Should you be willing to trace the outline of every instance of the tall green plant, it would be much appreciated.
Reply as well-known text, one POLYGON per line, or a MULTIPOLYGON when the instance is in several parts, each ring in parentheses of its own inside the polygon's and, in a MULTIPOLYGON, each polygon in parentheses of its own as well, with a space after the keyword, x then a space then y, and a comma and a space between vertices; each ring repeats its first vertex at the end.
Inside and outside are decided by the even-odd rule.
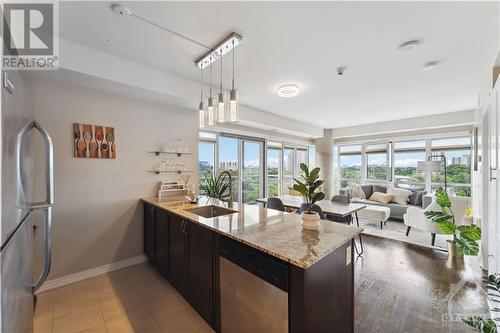
POLYGON ((229 189, 231 185, 231 180, 229 177, 222 175, 215 176, 211 174, 204 174, 205 180, 200 186, 201 193, 210 197, 216 198, 225 201, 229 200, 229 189))
POLYGON ((466 255, 475 256, 479 254, 479 246, 477 242, 481 239, 481 230, 476 224, 466 225, 458 225, 451 209, 451 200, 445 190, 440 186, 436 191, 436 201, 443 211, 426 211, 425 216, 437 224, 441 231, 446 234, 453 235, 451 242, 456 246, 459 251, 466 255))
POLYGON ((321 168, 317 167, 310 171, 307 165, 303 163, 300 164, 301 174, 301 180, 294 178, 295 184, 293 185, 293 189, 301 194, 308 208, 307 212, 312 213, 311 207, 317 202, 324 199, 325 195, 323 192, 318 191, 319 187, 323 184, 323 180, 319 180, 319 172, 321 168))

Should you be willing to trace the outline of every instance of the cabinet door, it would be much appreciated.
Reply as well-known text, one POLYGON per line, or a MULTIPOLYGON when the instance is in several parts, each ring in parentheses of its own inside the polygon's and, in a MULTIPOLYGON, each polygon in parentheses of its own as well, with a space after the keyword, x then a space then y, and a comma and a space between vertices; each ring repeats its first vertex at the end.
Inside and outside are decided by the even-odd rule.
POLYGON ((186 248, 187 246, 185 228, 185 222, 178 216, 170 214, 169 218, 168 241, 168 277, 171 283, 181 294, 186 295, 187 280, 186 259, 186 248))
POLYGON ((168 228, 169 214, 165 210, 159 209, 156 211, 155 228, 155 259, 154 264, 156 268, 163 276, 167 276, 168 268, 168 228))
POLYGON ((188 298, 191 304, 208 323, 213 326, 214 318, 214 273, 213 269, 214 265, 214 234, 210 230, 192 223, 187 223, 188 237, 188 258, 189 294, 188 298))
POLYGON ((143 228, 144 236, 144 252, 145 254, 151 262, 155 262, 155 207, 150 204, 144 203, 144 224, 143 228))

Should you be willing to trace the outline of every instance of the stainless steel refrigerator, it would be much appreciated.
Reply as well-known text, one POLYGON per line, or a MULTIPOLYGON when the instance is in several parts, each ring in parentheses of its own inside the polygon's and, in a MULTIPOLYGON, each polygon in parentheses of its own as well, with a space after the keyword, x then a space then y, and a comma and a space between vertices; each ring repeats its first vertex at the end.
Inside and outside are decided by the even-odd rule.
POLYGON ((32 331, 34 304, 34 293, 45 280, 50 270, 51 230, 51 219, 53 199, 53 148, 50 136, 34 119, 33 105, 29 105, 23 79, 19 71, 2 71, 1 105, 0 130, 1 134, 0 151, 0 201, 0 287, 1 304, 0 313, 0 333, 19 333, 32 331), (37 277, 33 277, 33 226, 34 216, 39 214, 43 215, 43 222, 37 232, 43 233, 43 247, 37 251, 43 251, 44 262, 42 271, 37 277), (43 192, 39 197, 35 194, 34 161, 37 148, 44 157, 41 167, 36 162, 36 167, 43 170, 44 178, 35 180, 43 185, 43 192), (35 138, 42 138, 42 147, 33 144, 35 138))

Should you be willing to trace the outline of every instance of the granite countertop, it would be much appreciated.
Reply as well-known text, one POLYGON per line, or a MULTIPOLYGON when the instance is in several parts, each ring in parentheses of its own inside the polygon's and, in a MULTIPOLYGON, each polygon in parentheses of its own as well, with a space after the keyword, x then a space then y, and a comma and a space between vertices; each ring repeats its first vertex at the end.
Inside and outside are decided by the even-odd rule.
POLYGON ((212 198, 202 197, 196 205, 185 201, 161 201, 157 198, 143 198, 142 200, 179 216, 185 219, 206 227, 218 233, 248 245, 301 268, 306 269, 349 241, 362 232, 362 228, 321 220, 319 231, 304 230, 300 223, 300 216, 294 213, 288 213, 264 208, 259 205, 248 205, 235 202, 231 209, 238 211, 232 214, 211 218, 206 218, 193 214, 187 210, 212 204, 227 208, 227 203, 212 198))

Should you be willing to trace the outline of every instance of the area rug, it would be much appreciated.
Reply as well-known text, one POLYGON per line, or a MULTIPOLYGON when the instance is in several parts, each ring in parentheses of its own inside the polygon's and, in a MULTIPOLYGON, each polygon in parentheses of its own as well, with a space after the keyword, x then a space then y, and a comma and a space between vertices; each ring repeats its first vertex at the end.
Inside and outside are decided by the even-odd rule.
POLYGON ((394 219, 389 219, 381 231, 380 227, 380 223, 359 218, 360 227, 364 228, 363 234, 392 239, 422 246, 442 250, 447 250, 446 241, 451 238, 447 235, 436 235, 435 247, 431 245, 431 233, 421 231, 414 228, 410 230, 409 236, 406 236, 407 227, 402 221, 394 219))

